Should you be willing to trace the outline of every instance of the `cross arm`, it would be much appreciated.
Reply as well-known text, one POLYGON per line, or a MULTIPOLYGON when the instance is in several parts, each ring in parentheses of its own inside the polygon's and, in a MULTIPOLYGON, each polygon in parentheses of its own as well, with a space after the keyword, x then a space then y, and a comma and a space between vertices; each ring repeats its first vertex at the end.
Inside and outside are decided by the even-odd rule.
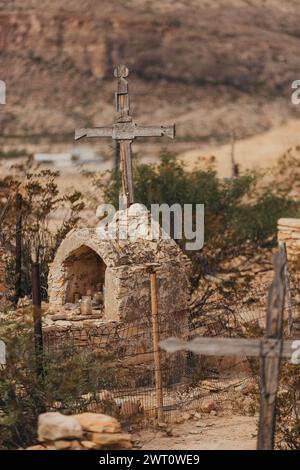
POLYGON ((134 131, 135 133, 135 137, 159 137, 165 135, 169 137, 170 138, 174 139, 175 135, 175 124, 168 126, 136 126, 134 131))
MULTIPOLYGON (((258 357, 262 354, 266 354, 270 357, 274 357, 278 355, 278 340, 274 339, 265 339, 267 338, 257 339, 231 338, 222 338, 218 337, 214 338, 208 337, 198 337, 189 342, 174 338, 169 338, 160 342, 160 347, 170 353, 182 350, 190 351, 199 354, 210 356, 220 356, 241 355, 245 355, 253 357, 258 357)), ((284 341, 282 346, 281 357, 291 358, 296 349, 292 347, 294 342, 295 341, 284 341)))
POLYGON ((90 137, 88 138, 97 137, 110 137, 116 140, 132 140, 136 137, 159 137, 165 135, 171 138, 175 138, 175 125, 167 126, 138 126, 132 122, 128 123, 119 123, 115 124, 111 127, 82 128, 75 130, 75 140, 78 140, 84 137, 90 137))
POLYGON ((96 128, 86 128, 76 129, 75 132, 75 140, 78 140, 84 137, 92 138, 95 137, 112 137, 113 133, 113 128, 111 127, 98 127, 96 128))

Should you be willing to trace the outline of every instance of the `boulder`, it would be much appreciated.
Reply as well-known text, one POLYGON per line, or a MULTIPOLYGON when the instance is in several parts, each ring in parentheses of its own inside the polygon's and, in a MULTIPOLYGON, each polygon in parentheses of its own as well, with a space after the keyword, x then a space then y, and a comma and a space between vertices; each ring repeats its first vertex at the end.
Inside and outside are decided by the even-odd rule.
POLYGON ((93 442, 89 441, 81 441, 81 444, 85 449, 90 450, 95 449, 97 448, 97 444, 93 442))
POLYGON ((65 416, 58 412, 48 412, 40 415, 38 421, 38 433, 39 441, 52 441, 68 439, 72 439, 81 438, 83 434, 81 426, 79 422, 73 417, 69 416, 65 416))
POLYGON ((44 446, 40 445, 36 445, 28 447, 27 446, 26 450, 33 451, 39 450, 38 451, 42 450, 46 450, 48 449, 44 446))
POLYGON ((200 405, 200 411, 204 413, 210 413, 210 412, 215 410, 215 403, 213 399, 209 398, 204 398, 200 405))
POLYGON ((54 442, 54 445, 57 450, 63 450, 70 449, 72 446, 72 440, 58 440, 54 442))
POLYGON ((79 424, 84 431, 87 431, 99 433, 116 433, 120 431, 120 425, 116 419, 107 415, 99 413, 91 413, 88 412, 72 416, 79 424))
POLYGON ((97 444, 97 448, 106 448, 115 447, 119 449, 132 449, 131 435, 126 433, 88 433, 87 436, 88 440, 97 444))

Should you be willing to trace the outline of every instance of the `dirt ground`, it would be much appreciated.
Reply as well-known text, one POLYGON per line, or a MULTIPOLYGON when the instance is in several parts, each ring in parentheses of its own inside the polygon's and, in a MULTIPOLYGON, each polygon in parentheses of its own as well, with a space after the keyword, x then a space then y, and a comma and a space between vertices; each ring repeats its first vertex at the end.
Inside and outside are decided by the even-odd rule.
MULTIPOLYGON (((287 122, 283 125, 255 135, 245 139, 237 140, 234 145, 234 152, 235 160, 241 170, 263 168, 267 168, 273 166, 276 162, 288 149, 299 145, 300 139, 300 119, 294 119, 287 122)), ((188 168, 192 168, 205 157, 214 156, 216 160, 216 168, 220 177, 227 177, 231 175, 231 161, 232 143, 227 144, 218 146, 205 146, 193 149, 179 154, 179 159, 183 160, 188 168)))
POLYGON ((139 449, 146 450, 256 450, 257 417, 232 415, 224 417, 220 416, 213 417, 209 416, 204 418, 188 420, 181 424, 170 426, 171 432, 163 430, 147 430, 143 431, 139 434, 133 435, 139 449))
MULTIPOLYGON (((273 167, 276 162, 289 148, 300 146, 300 119, 291 119, 282 125, 244 139, 237 139, 234 143, 234 157, 241 170, 273 167)), ((175 153, 183 162, 190 171, 198 165, 203 166, 203 161, 214 155, 217 173, 221 177, 227 177, 231 175, 231 161, 232 143, 221 145, 210 145, 192 141, 188 142, 175 141, 147 142, 135 142, 132 150, 139 155, 138 160, 143 163, 154 163, 158 161, 158 157, 162 148, 175 153)), ((61 168, 52 167, 52 169, 59 169, 61 173, 58 183, 61 190, 65 191, 71 188, 86 192, 89 188, 89 180, 81 174, 83 169, 90 171, 103 172, 113 168, 113 158, 105 158, 97 163, 61 168)), ((42 151, 49 152, 71 152, 74 145, 65 144, 42 146, 37 144, 26 147, 29 153, 34 153, 42 151)), ((0 175, 14 174, 11 166, 22 161, 22 157, 12 159, 0 159, 0 175)), ((101 155, 109 155, 109 146, 106 142, 93 148, 101 155)))

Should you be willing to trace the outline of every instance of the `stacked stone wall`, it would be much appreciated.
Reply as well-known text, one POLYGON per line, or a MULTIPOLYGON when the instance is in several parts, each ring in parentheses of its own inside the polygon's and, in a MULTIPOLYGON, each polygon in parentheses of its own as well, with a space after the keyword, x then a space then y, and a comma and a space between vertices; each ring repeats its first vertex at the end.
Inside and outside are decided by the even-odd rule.
POLYGON ((300 219, 288 218, 281 218, 278 222, 278 241, 286 243, 287 254, 289 262, 295 262, 300 261, 300 219))

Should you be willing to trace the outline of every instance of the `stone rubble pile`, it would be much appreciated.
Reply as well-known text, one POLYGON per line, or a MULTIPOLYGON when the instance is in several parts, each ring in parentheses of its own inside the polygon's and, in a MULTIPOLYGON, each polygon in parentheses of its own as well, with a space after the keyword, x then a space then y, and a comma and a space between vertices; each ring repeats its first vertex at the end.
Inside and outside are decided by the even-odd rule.
POLYGON ((62 414, 58 412, 48 412, 40 415, 38 421, 38 445, 31 446, 26 450, 91 450, 95 449, 112 450, 128 450, 132 448, 132 444, 131 435, 122 431, 119 422, 114 418, 104 414, 88 412, 76 415, 68 416, 62 414))
POLYGON ((286 244, 288 260, 294 262, 300 259, 300 219, 292 218, 282 218, 278 220, 278 241, 280 242, 284 241, 286 244))

